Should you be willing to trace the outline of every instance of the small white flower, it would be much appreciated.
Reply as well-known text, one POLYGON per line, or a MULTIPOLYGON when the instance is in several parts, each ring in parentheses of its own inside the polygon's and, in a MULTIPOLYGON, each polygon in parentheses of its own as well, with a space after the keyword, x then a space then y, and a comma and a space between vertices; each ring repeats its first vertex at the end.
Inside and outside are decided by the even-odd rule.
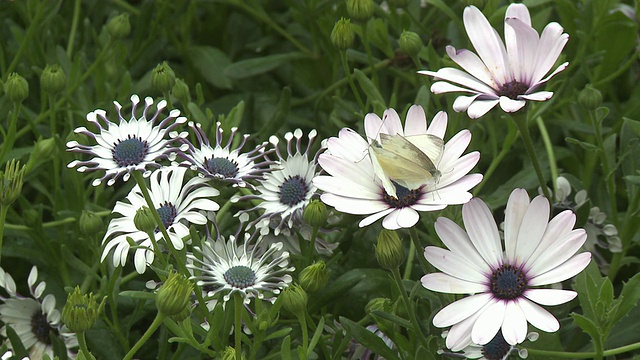
MULTIPOLYGON (((313 183, 324 192, 321 196, 321 200, 341 212, 368 216, 358 223, 360 227, 367 226, 384 217, 382 224, 386 229, 410 228, 419 221, 419 212, 441 210, 450 205, 463 204, 470 200, 472 196, 468 191, 482 180, 482 174, 467 174, 479 161, 480 155, 477 151, 462 156, 471 140, 471 133, 467 130, 462 130, 445 144, 439 156, 432 161, 440 175, 438 179, 425 179, 418 187, 409 189, 393 182, 395 193, 389 194, 388 188, 375 170, 369 154, 370 144, 353 130, 344 127, 337 136, 327 140, 327 151, 319 156, 319 163, 328 174, 315 177, 313 183)), ((428 127, 425 113, 421 106, 415 105, 408 110, 404 130, 397 112, 393 109, 387 109, 384 113, 384 121, 375 114, 368 114, 365 118, 365 131, 368 139, 379 139, 379 133, 404 136, 408 141, 412 141, 412 136, 428 134, 443 139, 447 125, 447 115, 443 112, 438 112, 428 127)))
POLYGON ((279 294, 281 290, 289 285, 292 280, 291 273, 296 269, 288 266, 289 258, 289 252, 282 251, 282 243, 272 243, 265 249, 261 248, 261 237, 254 244, 250 244, 250 235, 245 233, 243 245, 237 244, 238 238, 232 235, 226 241, 222 236, 214 241, 210 239, 205 241, 201 247, 194 247, 194 254, 187 254, 189 262, 186 266, 196 274, 191 278, 197 280, 196 284, 207 292, 208 301, 219 293, 223 294, 223 302, 228 301, 235 292, 243 297, 245 304, 249 304, 252 298, 275 302, 275 298, 266 293, 279 294))
MULTIPOLYGON (((95 157, 87 161, 74 160, 68 164, 69 169, 77 166, 78 172, 105 170, 104 176, 91 182, 93 186, 98 186, 106 179, 108 186, 112 186, 121 175, 124 181, 128 180, 132 171, 138 170, 143 172, 143 176, 148 177, 151 173, 150 168, 159 168, 158 160, 172 157, 178 149, 170 146, 176 138, 185 137, 186 133, 182 134, 172 133, 172 139, 166 140, 165 135, 175 127, 185 122, 187 118, 179 116, 180 110, 171 110, 168 116, 155 127, 154 124, 167 103, 164 99, 157 104, 155 114, 148 120, 150 107, 153 103, 153 99, 149 97, 145 98, 145 105, 141 117, 136 118, 136 111, 141 99, 136 95, 131 96, 132 107, 130 120, 126 120, 121 113, 122 106, 115 100, 114 104, 118 113, 119 124, 109 121, 104 110, 98 109, 87 114, 87 120, 98 128, 99 132, 95 134, 84 127, 75 128, 74 133, 83 134, 94 140, 98 144, 91 146, 83 145, 75 141, 69 141, 66 145, 69 151, 89 154, 95 157)), ((186 151, 187 145, 183 144, 186 151)))
POLYGON ((31 359, 42 359, 45 353, 53 359, 53 349, 51 343, 51 334, 57 334, 65 344, 68 357, 74 359, 75 355, 69 349, 78 347, 78 341, 75 334, 69 331, 61 322, 61 313, 55 308, 56 304, 55 296, 48 294, 43 297, 46 286, 45 282, 37 283, 38 269, 34 266, 29 275, 27 281, 31 297, 22 296, 16 292, 16 284, 11 276, 0 267, 0 286, 7 292, 8 297, 0 296, 0 319, 4 324, 0 330, 0 335, 7 337, 6 326, 10 326, 16 332, 25 348, 29 353, 31 359))
POLYGON ((437 81, 431 86, 431 91, 436 94, 451 92, 465 92, 473 95, 457 97, 452 108, 458 112, 466 111, 471 119, 480 118, 498 104, 505 112, 515 112, 524 107, 527 101, 545 101, 554 96, 552 92, 539 90, 549 79, 567 67, 569 62, 562 63, 549 75, 545 77, 555 63, 569 38, 558 23, 552 22, 545 27, 541 35, 532 27, 529 11, 525 5, 513 3, 507 9, 504 22, 505 39, 504 43, 481 11, 474 6, 467 6, 464 11, 463 18, 466 31, 478 55, 466 49, 457 50, 452 46, 447 46, 446 51, 450 58, 463 69, 443 68, 436 72, 425 70, 418 73, 435 77, 437 81))
MULTIPOLYGON (((201 211, 210 212, 219 210, 219 205, 208 198, 219 195, 219 191, 209 186, 204 178, 194 177, 184 183, 184 178, 187 168, 172 166, 159 169, 151 174, 149 188, 150 196, 168 233, 173 246, 178 250, 182 249, 184 245, 182 238, 189 235, 188 223, 202 225, 207 224, 207 218, 201 211)), ((102 254, 102 262, 113 249, 113 266, 125 265, 130 247, 129 238, 139 245, 135 250, 134 263, 137 272, 141 274, 146 270, 146 266, 154 261, 153 245, 147 234, 137 229, 133 221, 137 211, 147 204, 140 189, 137 184, 127 196, 127 202, 116 202, 113 212, 123 216, 111 220, 103 240, 105 247, 102 254)), ((162 233, 156 228, 156 241, 162 240, 162 233)))
POLYGON ((576 217, 571 211, 563 211, 549 221, 550 206, 546 198, 539 196, 530 201, 525 189, 516 189, 511 193, 505 212, 504 251, 496 223, 489 209, 482 200, 475 198, 463 206, 462 215, 466 231, 449 219, 439 218, 435 224, 435 230, 449 250, 431 246, 426 248, 424 254, 427 260, 442 272, 428 274, 422 277, 422 285, 429 290, 457 294, 475 294, 459 300, 445 307, 435 315, 433 322, 436 327, 451 327, 446 342, 447 347, 454 351, 459 351, 471 342, 481 345, 488 344, 500 330, 507 344, 513 345, 523 342, 527 334, 527 322, 545 332, 556 332, 559 328, 558 320, 538 304, 547 305, 558 305, 572 300, 578 294, 573 291, 538 287, 563 281, 581 272, 591 260, 591 254, 587 252, 574 255, 588 238, 584 229, 573 229, 576 217))

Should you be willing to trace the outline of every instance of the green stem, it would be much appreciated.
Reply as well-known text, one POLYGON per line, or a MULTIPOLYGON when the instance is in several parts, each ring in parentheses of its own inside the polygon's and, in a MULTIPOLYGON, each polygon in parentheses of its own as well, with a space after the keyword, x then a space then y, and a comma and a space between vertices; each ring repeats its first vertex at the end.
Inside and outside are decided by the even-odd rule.
POLYGON ((158 312, 154 320, 147 330, 126 355, 123 360, 131 360, 135 354, 157 329, 161 325, 163 321, 166 316, 161 314, 158 312))
POLYGON ((524 113, 519 115, 512 115, 512 118, 516 124, 520 132, 525 148, 534 168, 537 177, 541 188, 544 195, 550 202, 553 200, 550 193, 545 181, 534 147, 533 142, 531 138, 528 126, 527 115, 528 114, 524 113))
POLYGON ((556 184, 558 176, 558 170, 555 155, 551 141, 547 130, 543 120, 540 116, 536 117, 536 122, 538 126, 545 148, 549 160, 550 172, 551 174, 552 190, 554 194, 557 192, 557 186, 556 184))
POLYGON ((6 216, 8 212, 9 206, 0 205, 0 261, 1 259, 3 241, 3 237, 4 227, 6 216))
POLYGON ((75 0, 72 21, 67 47, 66 53, 68 58, 70 59, 72 58, 73 50, 79 19, 81 7, 81 0, 75 0))
POLYGON ((398 267, 391 270, 392 274, 400 293, 406 308, 407 313, 408 313, 415 332, 420 342, 424 349, 428 349, 429 347, 428 343, 421 329, 416 315, 415 310, 410 301, 404 288, 403 282, 398 267))
POLYGON ((5 81, 7 76, 12 72, 18 64, 21 57, 27 46, 32 44, 31 38, 32 38, 36 28, 40 27, 39 21, 44 12, 43 10, 49 2, 40 2, 37 11, 30 23, 26 33, 20 44, 20 47, 17 52, 11 63, 7 69, 5 73, 5 81))
POLYGON ((308 357, 309 353, 308 352, 309 343, 308 332, 305 313, 301 315, 297 315, 297 317, 300 323, 302 334, 302 341, 303 353, 308 357))
POLYGON ((16 136, 16 132, 17 120, 21 104, 19 103, 14 103, 13 112, 9 121, 9 126, 8 130, 7 135, 2 145, 2 149, 0 151, 0 165, 4 159, 8 152, 12 149, 15 142, 16 136))
POLYGON ((588 116, 594 129, 596 141, 605 178, 610 202, 612 218, 615 225, 618 226, 618 216, 616 194, 616 189, 614 175, 611 170, 611 166, 607 157, 602 136, 601 127, 594 111, 588 111, 588 116))
POLYGON ((370 45, 368 40, 368 36, 367 27, 368 21, 364 21, 366 22, 362 24, 362 41, 364 45, 370 67, 373 69, 372 74, 372 80, 379 89, 379 84, 377 72, 374 65, 374 61, 370 45))
POLYGON ((413 263, 415 258, 416 252, 416 247, 414 241, 410 241, 410 247, 404 271, 403 279, 409 279, 411 276, 411 272, 413 267, 413 263))
POLYGON ((237 292, 234 296, 234 324, 235 356, 236 360, 242 360, 241 334, 242 322, 241 323, 243 304, 243 300, 242 296, 237 292))
POLYGON ((87 346, 84 332, 77 332, 76 335, 79 345, 81 354, 82 353, 84 353, 84 358, 86 359, 90 359, 90 351, 89 351, 87 346))
POLYGON ((475 187, 473 191, 474 196, 480 193, 480 191, 497 168, 502 161, 505 156, 510 152, 512 146, 516 139, 518 135, 516 131, 512 131, 513 127, 510 127, 506 138, 503 143, 503 146, 499 154, 493 157, 488 169, 484 173, 482 182, 475 187))
MULTIPOLYGON (((597 357, 597 352, 569 352, 553 351, 527 348, 528 353, 531 355, 541 355, 547 357, 565 358, 578 359, 593 359, 597 357)), ((632 351, 640 349, 640 342, 639 342, 603 351, 601 355, 605 357, 612 356, 632 351)))
MULTIPOLYGON (((77 218, 73 217, 69 217, 67 218, 58 220, 45 223, 41 224, 43 228, 51 228, 77 222, 78 220, 77 218)), ((6 223, 6 228, 8 229, 20 231, 26 231, 31 229, 31 227, 23 225, 7 224, 6 223)))
POLYGON ((365 111, 365 106, 363 101, 356 87, 350 70, 348 64, 347 58, 346 51, 340 51, 340 56, 343 68, 354 96, 355 96, 359 106, 362 111, 365 111))
POLYGON ((423 271, 425 274, 431 272, 431 268, 423 254, 425 248, 420 242, 418 236, 417 230, 413 226, 410 230, 410 236, 413 243, 415 247, 415 252, 420 263, 423 271))

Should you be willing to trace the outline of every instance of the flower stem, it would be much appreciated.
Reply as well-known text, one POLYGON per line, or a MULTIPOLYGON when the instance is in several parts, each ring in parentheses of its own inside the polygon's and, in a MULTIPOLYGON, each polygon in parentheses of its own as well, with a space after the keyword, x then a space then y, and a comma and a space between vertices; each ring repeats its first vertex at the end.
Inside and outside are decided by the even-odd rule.
POLYGON ((502 148, 498 155, 494 156, 488 168, 485 172, 483 176, 482 182, 475 187, 473 191, 474 196, 480 193, 480 191, 486 183, 506 155, 510 152, 511 148, 517 137, 517 133, 512 126, 509 126, 509 132, 504 140, 502 148))
POLYGON ((424 273, 428 273, 432 270, 423 255, 424 250, 424 246, 420 244, 417 231, 413 226, 410 230, 410 236, 413 243, 415 247, 415 252, 420 263, 424 273))
POLYGON ((84 353, 84 358, 86 359, 90 359, 90 352, 87 347, 85 336, 85 332, 77 332, 76 335, 79 345, 80 348, 80 352, 84 353))
POLYGON ((1 259, 2 249, 3 239, 3 235, 4 227, 6 216, 8 212, 9 206, 0 205, 0 261, 1 259))
POLYGON ((616 194, 616 188, 615 181, 609 160, 606 155, 601 129, 601 122, 597 117, 595 111, 588 111, 588 116, 594 129, 596 142, 598 148, 607 187, 610 202, 612 218, 615 225, 618 226, 618 218, 616 194))
POLYGON ((241 332, 242 324, 241 320, 242 316, 241 310, 243 307, 243 300, 242 296, 237 292, 234 296, 234 324, 235 356, 236 360, 242 360, 242 353, 241 338, 242 330, 241 332))
POLYGON ((0 164, 3 162, 4 158, 8 152, 12 149, 15 142, 16 137, 16 128, 17 120, 20 108, 20 103, 14 103, 13 112, 9 121, 9 125, 6 138, 2 144, 2 149, 0 149, 0 164))
MULTIPOLYGON (((527 348, 529 355, 542 355, 546 357, 564 358, 579 359, 593 359, 597 357, 597 352, 569 352, 553 351, 527 348)), ((639 342, 603 351, 602 356, 608 357, 640 349, 640 342, 639 342)))
POLYGON ((347 58, 346 51, 340 51, 340 56, 344 72, 348 80, 351 89, 358 103, 358 105, 364 112, 365 106, 361 97, 354 83, 350 68, 349 69, 347 58))
POLYGON ((131 360, 135 354, 142 346, 151 336, 162 323, 166 316, 161 314, 158 312, 154 320, 147 330, 126 355, 122 360, 131 360))
POLYGON ((429 347, 428 343, 419 325, 415 310, 410 301, 404 288, 403 282, 398 267, 391 270, 394 279, 401 295, 411 322, 413 326, 415 332, 422 346, 426 349, 430 348, 429 347))
POLYGON ((297 317, 300 323, 302 335, 302 342, 303 352, 307 357, 308 355, 308 349, 309 345, 308 330, 306 320, 306 314, 298 315, 297 313, 297 317))
POLYGON ((547 130, 542 117, 539 116, 535 118, 537 124, 548 156, 550 169, 552 186, 552 190, 554 194, 557 192, 557 186, 558 170, 552 144, 547 130))
POLYGON ((548 188, 545 181, 534 147, 530 134, 528 126, 528 121, 527 114, 526 113, 519 115, 512 115, 512 119, 514 120, 519 130, 526 149, 528 155, 531 161, 538 179, 540 186, 545 197, 551 202, 552 198, 548 188))
POLYGON ((411 272, 416 253, 416 247, 414 241, 410 241, 410 247, 404 271, 403 279, 409 279, 411 275, 411 272))

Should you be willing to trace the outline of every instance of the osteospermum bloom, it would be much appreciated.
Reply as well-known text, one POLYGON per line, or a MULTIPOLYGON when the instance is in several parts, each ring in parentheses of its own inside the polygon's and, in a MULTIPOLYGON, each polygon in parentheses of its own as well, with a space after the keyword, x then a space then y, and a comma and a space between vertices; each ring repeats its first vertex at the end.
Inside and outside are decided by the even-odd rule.
POLYGON ((282 243, 273 243, 267 246, 262 245, 260 236, 252 245, 249 240, 251 236, 245 232, 243 244, 238 244, 238 236, 230 235, 227 241, 222 236, 215 240, 206 240, 201 247, 194 247, 194 252, 199 254, 187 254, 189 262, 186 266, 195 272, 191 279, 197 280, 196 284, 202 287, 203 291, 207 291, 207 296, 210 300, 219 293, 224 294, 222 300, 227 302, 235 292, 242 296, 245 304, 249 304, 252 298, 275 302, 275 298, 271 294, 277 295, 292 282, 291 274, 295 269, 289 266, 289 253, 282 250, 282 243))
POLYGON ((223 130, 220 122, 216 122, 215 137, 215 144, 211 143, 201 125, 190 122, 189 125, 192 129, 199 143, 198 147, 187 141, 188 149, 178 154, 187 160, 182 164, 189 165, 191 169, 197 171, 199 176, 210 179, 215 179, 230 183, 236 186, 245 187, 249 179, 261 179, 264 173, 270 171, 269 167, 272 163, 264 159, 266 142, 246 152, 241 152, 249 135, 244 135, 240 144, 232 148, 234 138, 237 133, 237 128, 233 127, 227 143, 223 145, 223 130))
MULTIPOLYGON (((129 178, 131 172, 137 170, 142 171, 144 177, 148 177, 154 168, 159 168, 158 159, 171 158, 178 149, 172 146, 174 139, 182 137, 186 137, 186 133, 178 134, 172 131, 170 140, 165 137, 172 129, 186 121, 186 117, 180 117, 180 110, 171 110, 168 116, 155 126, 154 124, 167 103, 164 99, 156 105, 156 112, 152 117, 148 118, 153 99, 149 97, 145 98, 145 104, 141 117, 136 117, 136 110, 140 102, 138 95, 131 95, 132 108, 130 120, 126 120, 121 113, 122 105, 114 100, 114 104, 118 113, 119 125, 107 119, 105 110, 98 109, 87 114, 87 120, 98 128, 98 133, 93 133, 83 126, 75 129, 74 133, 83 134, 94 140, 98 144, 90 146, 81 144, 74 140, 66 143, 68 151, 91 154, 93 158, 86 161, 74 160, 68 164, 69 169, 77 166, 78 172, 105 170, 104 176, 91 182, 93 186, 97 186, 107 179, 107 186, 113 185, 120 176, 126 182, 129 178)), ((185 150, 188 145, 182 144, 185 150)))
POLYGON ((482 200, 475 198, 463 206, 462 215, 466 231, 449 219, 439 218, 435 223, 435 230, 449 250, 431 246, 426 248, 424 254, 427 260, 443 273, 433 273, 423 276, 422 283, 428 290, 457 294, 474 294, 446 306, 435 315, 433 322, 436 327, 451 327, 445 344, 454 351, 458 351, 471 342, 481 345, 488 344, 500 330, 507 344, 514 345, 525 340, 528 323, 543 331, 554 332, 560 328, 558 320, 539 305, 558 305, 572 300, 578 293, 560 289, 538 288, 566 280, 577 274, 587 266, 592 256, 587 252, 575 255, 587 238, 586 232, 582 229, 573 229, 577 217, 570 210, 564 211, 549 220, 550 209, 548 200, 543 196, 539 196, 530 201, 525 189, 516 189, 510 195, 505 212, 504 250, 496 223, 488 207, 482 200))
MULTIPOLYGON (((209 186, 205 179, 196 176, 184 183, 185 173, 189 170, 183 167, 171 166, 156 170, 149 178, 149 192, 153 203, 168 233, 171 242, 175 249, 180 250, 184 245, 182 238, 189 235, 188 224, 202 225, 207 223, 207 216, 201 212, 207 212, 218 211, 219 205, 209 198, 219 195, 219 191, 209 186)), ((133 221, 137 211, 147 205, 140 188, 137 184, 126 197, 127 202, 116 202, 113 212, 123 216, 111 220, 103 240, 104 248, 101 260, 102 262, 113 249, 113 266, 125 265, 130 246, 128 238, 134 241, 139 247, 135 249, 134 264, 137 272, 142 274, 146 269, 147 264, 151 264, 154 259, 153 244, 146 233, 137 229, 133 221)), ((155 233, 155 240, 159 241, 163 236, 160 230, 156 228, 155 233)))
MULTIPOLYGON (((507 360, 512 354, 517 353, 520 358, 525 359, 528 357, 528 350, 524 348, 519 349, 513 345, 508 344, 504 339, 500 330, 493 339, 486 344, 482 345, 471 343, 461 350, 462 354, 456 353, 455 354, 439 350, 437 354, 445 355, 449 355, 452 357, 458 357, 461 355, 468 359, 491 360, 507 360)), ((535 331, 527 335, 527 339, 533 342, 538 339, 538 335, 535 331)), ((448 331, 443 332, 443 337, 448 336, 448 331)))
MULTIPOLYGON (((321 196, 321 200, 341 212, 354 214, 369 215, 359 222, 360 227, 367 226, 384 217, 382 224, 386 229, 410 228, 419 221, 419 212, 440 210, 450 205, 467 203, 473 196, 468 191, 482 180, 482 174, 467 174, 478 163, 480 155, 477 151, 461 156, 471 142, 471 132, 463 129, 445 144, 437 158, 431 159, 439 174, 435 179, 425 179, 418 187, 409 189, 395 183, 395 194, 390 194, 385 188, 383 181, 375 171, 369 151, 371 145, 356 132, 348 128, 343 128, 337 136, 327 140, 327 150, 319 158, 318 162, 329 175, 317 176, 312 182, 324 192, 321 196)), ((384 121, 375 114, 368 114, 365 118, 365 130, 367 138, 378 141, 381 133, 393 135, 401 135, 412 143, 412 136, 428 134, 443 140, 447 125, 447 113, 438 112, 427 128, 427 120, 422 106, 414 105, 408 111, 404 128, 395 109, 387 109, 383 115, 384 121)))
POLYGON ((246 213, 262 210, 262 214, 256 219, 252 221, 249 225, 260 229, 261 234, 266 235, 272 228, 276 236, 283 231, 287 231, 297 227, 293 225, 303 222, 302 213, 317 190, 312 181, 313 177, 317 174, 317 153, 310 158, 310 149, 317 134, 315 130, 309 132, 307 145, 304 149, 302 145, 303 131, 297 128, 293 133, 287 132, 284 137, 287 142, 287 153, 283 154, 278 147, 279 139, 275 136, 271 136, 269 141, 274 147, 278 158, 257 188, 257 194, 231 198, 232 203, 242 200, 258 200, 262 202, 250 209, 241 212, 246 213))
POLYGON ((484 15, 474 6, 465 7, 463 18, 466 31, 478 55, 466 49, 457 50, 452 46, 447 46, 446 51, 450 58, 464 70, 447 67, 436 71, 419 71, 420 74, 434 76, 437 81, 431 86, 431 91, 436 94, 451 92, 465 92, 472 96, 458 96, 454 102, 453 109, 458 112, 467 111, 470 118, 479 118, 498 104, 505 112, 515 112, 524 107, 527 101, 545 101, 554 96, 552 92, 539 90, 548 80, 568 66, 568 62, 561 64, 552 73, 545 77, 555 63, 569 38, 558 23, 552 22, 545 27, 541 35, 532 27, 529 11, 525 5, 513 3, 507 9, 504 22, 505 38, 504 44, 497 32, 490 24, 484 15))
MULTIPOLYGON (((0 320, 4 324, 0 330, 0 334, 7 339, 7 325, 11 327, 18 335, 24 347, 28 350, 30 359, 42 359, 45 353, 53 359, 53 349, 50 336, 56 333, 64 343, 67 349, 67 354, 71 359, 76 357, 69 349, 78 347, 78 341, 75 334, 69 331, 61 322, 61 313, 55 308, 56 300, 52 294, 48 294, 43 297, 46 286, 45 282, 37 282, 38 276, 38 269, 34 265, 27 280, 29 290, 31 297, 22 296, 16 292, 16 284, 11 276, 0 267, 0 285, 7 293, 8 297, 0 296, 0 320)), ((10 341, 8 346, 12 348, 10 341)))

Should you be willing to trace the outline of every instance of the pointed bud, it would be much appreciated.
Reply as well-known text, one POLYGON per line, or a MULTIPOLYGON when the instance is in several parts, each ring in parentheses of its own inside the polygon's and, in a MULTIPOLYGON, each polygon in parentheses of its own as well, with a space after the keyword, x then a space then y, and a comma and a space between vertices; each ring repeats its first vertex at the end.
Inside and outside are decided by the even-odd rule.
POLYGON ((101 217, 94 213, 89 211, 83 210, 80 217, 79 221, 79 225, 80 231, 84 236, 96 236, 103 228, 103 222, 101 217))
POLYGON ((171 91, 172 95, 179 100, 182 104, 186 106, 191 100, 190 92, 189 88, 185 82, 181 79, 176 79, 175 83, 171 91))
POLYGON ((330 37, 332 43, 338 50, 343 51, 349 49, 352 45, 355 37, 350 20, 348 19, 342 18, 336 22, 332 31, 330 37))
POLYGON ((350 18, 356 21, 362 22, 366 21, 373 16, 374 10, 374 5, 373 0, 347 0, 346 3, 347 11, 350 18))
POLYGON ((94 325, 101 312, 107 297, 103 298, 99 305, 91 292, 89 295, 83 295, 77 285, 73 292, 69 294, 62 313, 62 318, 64 323, 71 331, 76 333, 80 332, 84 332, 91 329, 94 325))
MULTIPOLYGON (((228 346, 225 350, 221 358, 221 360, 236 360, 236 350, 232 347, 228 346)), ((244 355, 245 354, 241 354, 241 359, 244 360, 246 359, 244 355)))
POLYGON ((284 309, 297 316, 305 316, 306 307, 308 299, 307 294, 301 286, 297 285, 291 285, 284 289, 281 295, 282 299, 282 305, 284 309))
POLYGON ((319 228, 324 227, 327 223, 328 215, 328 211, 325 204, 323 202, 314 199, 306 206, 303 212, 303 218, 310 226, 319 228))
POLYGON ((43 71, 40 79, 42 88, 46 92, 51 95, 55 95, 59 93, 66 88, 67 78, 61 67, 57 63, 52 65, 47 65, 43 71))
POLYGON ((16 103, 21 103, 28 97, 29 93, 29 86, 27 81, 17 73, 13 72, 9 74, 8 78, 4 84, 4 92, 7 97, 11 102, 16 103))
POLYGON ((593 87, 588 83, 583 90, 579 93, 578 102, 588 110, 594 110, 598 108, 602 103, 603 98, 601 92, 597 89, 593 87))
POLYGON ((402 244, 396 232, 394 231, 383 229, 378 237, 375 251, 376 257, 380 265, 384 268, 390 270, 398 268, 404 260, 405 255, 402 244))
POLYGON ((393 329, 393 322, 382 318, 372 313, 375 311, 380 311, 391 314, 393 313, 393 308, 391 300, 387 298, 375 298, 370 300, 365 307, 365 313, 370 316, 371 316, 378 326, 384 332, 393 329))
POLYGON ((145 206, 144 206, 136 211, 134 218, 134 224, 138 230, 142 231, 148 234, 154 232, 157 227, 156 221, 155 220, 151 209, 145 206))
POLYGON ((151 83, 153 88, 163 93, 170 91, 176 83, 176 77, 174 72, 171 68, 166 61, 156 67, 152 72, 151 83))
POLYGON ((186 277, 181 274, 173 272, 170 272, 167 279, 157 292, 156 297, 156 305, 160 313, 166 316, 171 316, 180 314, 183 310, 189 306, 190 298, 193 291, 193 285, 186 277))
POLYGON ((129 19, 129 14, 123 13, 114 17, 109 20, 106 26, 108 32, 112 38, 116 40, 124 38, 128 36, 131 30, 131 25, 129 19))
POLYGON ((419 35, 413 32, 409 31, 403 31, 400 37, 399 42, 400 50, 404 53, 412 57, 416 57, 419 53, 421 49, 423 44, 421 39, 419 35))
POLYGON ((20 162, 13 159, 7 163, 6 163, 4 172, 0 172, 0 204, 4 206, 10 206, 19 196, 22 189, 24 176, 26 167, 24 166, 20 167, 20 162))
POLYGON ((329 274, 324 261, 320 261, 309 266, 302 270, 300 274, 299 280, 300 284, 306 291, 310 293, 314 293, 319 291, 323 289, 326 285, 328 280, 329 274))

